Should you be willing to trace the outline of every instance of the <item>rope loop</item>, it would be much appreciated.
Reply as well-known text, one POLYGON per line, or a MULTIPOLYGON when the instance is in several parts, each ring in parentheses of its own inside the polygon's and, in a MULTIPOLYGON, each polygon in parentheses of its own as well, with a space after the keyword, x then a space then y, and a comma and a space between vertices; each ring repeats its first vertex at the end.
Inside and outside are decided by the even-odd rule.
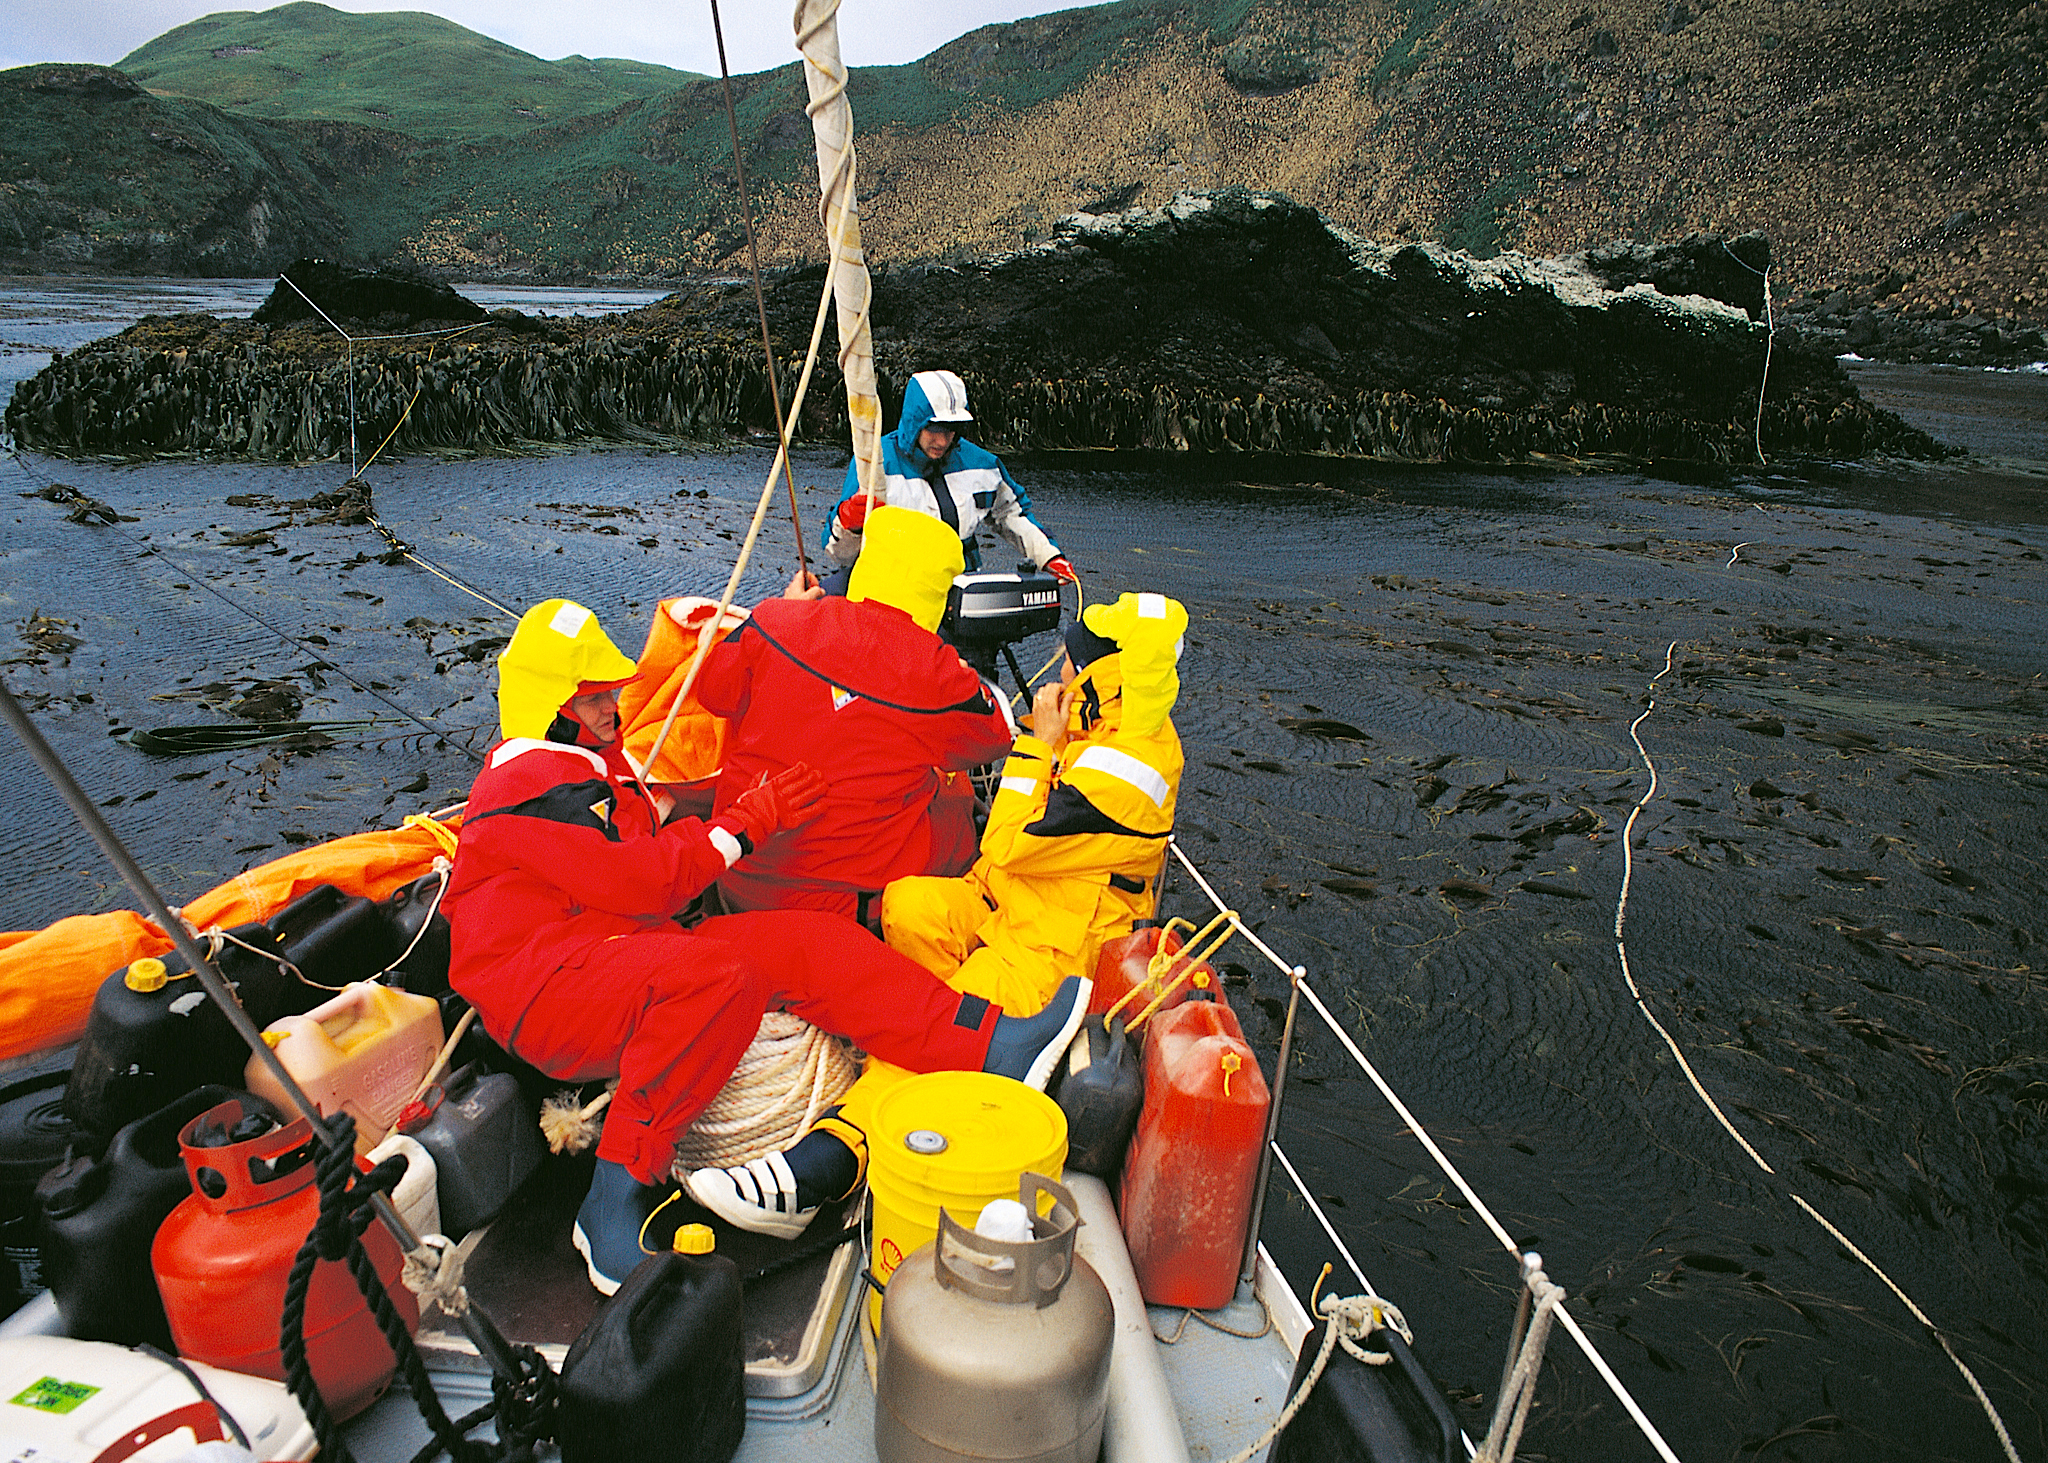
MULTIPOLYGON (((532 1457, 531 1438, 518 1453, 514 1439, 497 1450, 466 1438, 441 1407, 407 1321, 396 1309, 360 1237, 374 1218, 373 1197, 392 1188, 405 1171, 404 1159, 397 1154, 364 1173, 355 1164, 353 1118, 344 1112, 329 1120, 330 1141, 321 1144, 315 1159, 319 1198, 319 1215, 294 1258, 287 1281, 280 1323, 280 1348, 288 1386, 314 1430, 325 1463, 352 1463, 352 1456, 312 1374, 305 1343, 305 1308, 315 1270, 321 1261, 345 1262, 440 1449, 446 1449, 453 1463, 489 1463, 498 1456, 521 1463, 532 1457)), ((545 1435, 551 1414, 533 1413, 534 1437, 545 1435)), ((551 1400, 551 1387, 536 1391, 551 1400)))
POLYGON ((1292 1398, 1264 1434, 1234 1456, 1227 1463, 1250 1463, 1285 1429, 1306 1402, 1339 1344, 1352 1356, 1367 1365, 1384 1366, 1393 1359, 1389 1351, 1368 1351, 1362 1344, 1379 1330, 1390 1330, 1412 1345, 1413 1334, 1399 1308, 1377 1295, 1370 1292, 1348 1297, 1322 1296, 1314 1308, 1327 1319, 1319 1353, 1292 1398))
POLYGON ((533 1458, 536 1443, 552 1437, 559 1391, 557 1374, 535 1348, 521 1344, 512 1350, 523 1374, 516 1383, 493 1373, 493 1388, 499 1444, 497 1456, 509 1463, 525 1463, 533 1458))

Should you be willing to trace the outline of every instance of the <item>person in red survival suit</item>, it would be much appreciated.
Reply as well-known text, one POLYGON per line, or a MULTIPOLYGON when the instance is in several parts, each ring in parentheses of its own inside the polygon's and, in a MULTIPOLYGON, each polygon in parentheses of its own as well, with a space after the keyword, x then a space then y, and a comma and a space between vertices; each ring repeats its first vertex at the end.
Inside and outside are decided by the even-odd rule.
POLYGON ((529 609, 499 660, 500 740, 473 786, 443 907, 452 927, 451 980, 499 1044, 552 1077, 573 1083, 619 1078, 598 1142, 596 1172, 573 1231, 595 1287, 610 1295, 641 1259, 640 1229, 666 1189, 677 1138, 729 1078, 767 1009, 783 1008, 912 1070, 981 1069, 1042 1085, 1086 1009, 1087 983, 1063 991, 1039 1016, 1019 1020, 981 999, 962 997, 843 917, 806 910, 715 917, 685 931, 671 917, 763 841, 820 813, 826 779, 799 762, 739 793, 707 823, 687 816, 668 823, 618 745, 618 690, 635 672, 585 607, 556 598, 529 609))
POLYGON ((963 872, 976 854, 966 771, 1006 755, 1017 730, 1006 701, 936 635, 950 587, 963 562, 958 535, 937 517, 885 506, 867 516, 865 542, 846 596, 769 599, 708 655, 695 692, 704 708, 731 721, 732 733, 713 808, 722 813, 757 782, 807 759, 828 763, 832 776, 817 816, 800 829, 771 836, 746 863, 719 878, 719 893, 726 909, 815 908, 860 917, 882 888, 900 876, 963 872))

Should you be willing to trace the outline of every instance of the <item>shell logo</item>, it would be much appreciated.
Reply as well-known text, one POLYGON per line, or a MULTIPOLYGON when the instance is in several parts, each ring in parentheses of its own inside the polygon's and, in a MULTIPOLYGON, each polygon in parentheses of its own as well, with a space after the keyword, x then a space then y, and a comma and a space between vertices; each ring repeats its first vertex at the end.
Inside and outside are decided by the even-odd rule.
POLYGON ((902 1262, 904 1258, 903 1253, 893 1237, 884 1237, 877 1251, 875 1267, 876 1279, 885 1281, 902 1262))

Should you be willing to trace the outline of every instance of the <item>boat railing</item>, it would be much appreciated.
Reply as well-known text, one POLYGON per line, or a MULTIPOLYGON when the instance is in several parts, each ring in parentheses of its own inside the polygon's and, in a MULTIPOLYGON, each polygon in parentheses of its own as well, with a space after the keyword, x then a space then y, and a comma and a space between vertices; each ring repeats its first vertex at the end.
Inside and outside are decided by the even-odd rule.
MULTIPOLYGON (((1526 1315, 1533 1281, 1541 1281, 1540 1260, 1522 1249, 1309 983, 1305 968, 1282 958, 1229 906, 1180 847, 1177 838, 1169 837, 1169 852, 1217 912, 1289 981, 1291 996, 1273 1088, 1274 1098, 1246 1250, 1255 1256, 1270 1159, 1279 1163, 1310 1212, 1367 1294, 1378 1293, 1279 1141, 1276 1129, 1292 1045, 1296 1001, 1304 1001, 1329 1029, 1353 1063, 1367 1077, 1448 1180, 1516 1262, 1526 1315)), ((1677 1455, 1560 1298, 1552 1297, 1547 1304, 1553 1319, 1568 1334, 1664 1463, 1680 1463, 1677 1455)), ((1509 1373, 1517 1371, 1516 1346, 1510 1350, 1509 1373)), ((1467 1454, 1478 1456, 1481 1450, 1466 1436, 1467 1454)), ((1503 1393, 1509 1389, 1509 1376, 1503 1375, 1503 1393)))

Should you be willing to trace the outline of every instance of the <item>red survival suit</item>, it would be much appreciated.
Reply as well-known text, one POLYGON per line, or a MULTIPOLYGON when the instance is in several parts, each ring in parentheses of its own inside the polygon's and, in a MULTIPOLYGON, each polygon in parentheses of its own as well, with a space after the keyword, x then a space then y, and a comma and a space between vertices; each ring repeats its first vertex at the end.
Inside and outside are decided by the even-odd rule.
POLYGON ((733 820, 681 818, 666 827, 615 745, 601 749, 517 737, 494 746, 472 790, 444 906, 452 929, 451 980, 497 1042, 551 1076, 572 1082, 620 1078, 598 1145, 598 1157, 620 1164, 644 1184, 666 1179, 678 1137, 728 1079, 767 1009, 783 1008, 912 1070, 979 1069, 988 1049, 997 1008, 962 998, 843 918, 813 911, 745 914, 709 920, 686 932, 670 919, 744 852, 733 820))
POLYGON ((932 807, 949 777, 1006 756, 1016 729, 1006 702, 933 633, 961 557, 956 534, 937 519, 896 507, 871 513, 862 557, 847 598, 767 600, 707 657, 695 691, 704 708, 733 721, 714 807, 720 813, 762 778, 804 760, 825 770, 831 781, 820 817, 773 837, 718 882, 729 909, 812 908, 856 916, 863 894, 875 894, 897 877, 965 869, 975 854, 971 819, 946 820, 936 834, 932 807))

